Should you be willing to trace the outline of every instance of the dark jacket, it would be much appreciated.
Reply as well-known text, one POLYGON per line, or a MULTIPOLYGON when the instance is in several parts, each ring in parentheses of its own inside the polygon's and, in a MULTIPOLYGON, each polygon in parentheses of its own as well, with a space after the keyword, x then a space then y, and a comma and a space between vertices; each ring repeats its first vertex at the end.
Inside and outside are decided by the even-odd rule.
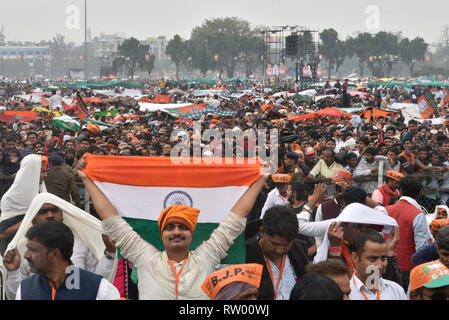
MULTIPOLYGON (((83 269, 74 267, 73 270, 66 275, 65 279, 56 290, 54 300, 96 300, 102 277, 98 275, 83 269), (71 281, 67 281, 69 276, 74 277, 76 270, 79 277, 79 287, 67 288, 66 284, 71 283, 71 281)), ((21 281, 21 300, 53 300, 52 293, 52 287, 47 278, 39 274, 33 274, 33 275, 21 281)))
MULTIPOLYGON (((253 237, 254 238, 247 239, 245 243, 246 251, 246 263, 257 263, 263 265, 263 271, 257 299, 260 300, 274 300, 274 287, 263 255, 257 238, 253 237)), ((305 268, 309 261, 307 251, 308 247, 306 242, 296 239, 295 239, 289 252, 288 256, 295 272, 297 278, 302 277, 305 273, 305 268)))
POLYGON ((432 261, 440 259, 439 258, 439 256, 435 246, 435 242, 426 246, 425 246, 419 250, 414 254, 412 258, 412 262, 415 266, 432 261))
POLYGON ((48 192, 54 194, 59 197, 69 202, 70 202, 70 196, 71 196, 76 205, 79 206, 81 201, 80 198, 80 193, 76 185, 75 178, 73 174, 67 172, 64 168, 60 167, 53 167, 48 171, 47 176, 45 180, 45 185, 48 192))

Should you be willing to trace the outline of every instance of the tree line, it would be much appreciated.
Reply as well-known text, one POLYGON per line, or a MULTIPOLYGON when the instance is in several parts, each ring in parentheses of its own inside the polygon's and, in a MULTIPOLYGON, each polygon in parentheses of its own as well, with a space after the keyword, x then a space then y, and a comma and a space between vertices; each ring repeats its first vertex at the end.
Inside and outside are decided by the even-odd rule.
MULTIPOLYGON (((169 40, 165 52, 175 67, 177 79, 181 68, 188 71, 198 71, 205 77, 209 71, 216 72, 220 78, 225 74, 229 78, 235 77, 236 73, 245 74, 247 78, 256 71, 260 72, 268 59, 264 55, 268 51, 261 31, 267 28, 260 26, 252 28, 249 22, 235 17, 227 17, 206 20, 192 30, 189 39, 184 39, 178 35, 169 40)), ((438 51, 433 55, 428 51, 429 45, 423 38, 417 37, 410 39, 397 33, 383 31, 373 34, 366 32, 357 32, 345 39, 340 39, 338 32, 333 27, 319 32, 319 45, 311 50, 316 61, 319 54, 322 58, 322 66, 327 72, 327 78, 331 77, 332 72, 338 73, 347 58, 351 59, 351 65, 357 64, 359 76, 364 77, 370 71, 373 76, 385 76, 390 74, 394 63, 401 62, 408 67, 409 75, 412 77, 426 73, 438 72, 442 74, 449 74, 449 52, 438 51), (421 65, 421 70, 416 71, 417 65, 421 65), (446 57, 445 63, 440 62, 446 57)), ((149 46, 142 43, 133 37, 125 40, 118 48, 117 52, 113 54, 115 70, 125 72, 131 79, 137 70, 145 71, 150 75, 155 66, 156 56, 149 54, 149 46)), ((50 51, 61 50, 65 45, 56 37, 50 45, 50 51)), ((291 65, 295 63, 295 57, 286 56, 285 51, 280 53, 282 63, 291 65)), ((63 56, 55 52, 54 56, 63 56)))

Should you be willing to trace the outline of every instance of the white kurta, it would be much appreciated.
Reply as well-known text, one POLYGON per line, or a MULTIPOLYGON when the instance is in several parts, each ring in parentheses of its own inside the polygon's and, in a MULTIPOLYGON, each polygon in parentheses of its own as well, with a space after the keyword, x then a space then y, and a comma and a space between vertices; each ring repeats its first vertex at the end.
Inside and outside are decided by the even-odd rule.
MULTIPOLYGON (((139 300, 176 300, 175 277, 165 251, 160 251, 140 237, 122 217, 115 216, 102 221, 105 232, 116 242, 124 257, 134 264, 138 273, 138 282, 139 300)), ((214 272, 215 268, 226 255, 233 242, 244 230, 246 223, 246 218, 242 218, 230 212, 227 216, 214 231, 209 239, 190 252, 179 279, 178 288, 178 300, 209 300, 201 288, 202 283, 210 273, 214 272)), ((173 263, 178 274, 184 262, 173 263)))

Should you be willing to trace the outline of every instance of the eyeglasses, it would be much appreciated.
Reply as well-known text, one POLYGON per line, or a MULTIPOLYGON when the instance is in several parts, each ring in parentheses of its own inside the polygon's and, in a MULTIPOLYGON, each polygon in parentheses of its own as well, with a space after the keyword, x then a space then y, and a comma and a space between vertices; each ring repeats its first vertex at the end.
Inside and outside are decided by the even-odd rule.
POLYGON ((431 299, 432 300, 448 300, 449 298, 449 294, 444 293, 442 292, 438 292, 440 293, 435 293, 432 295, 428 295, 423 293, 419 293, 423 296, 425 296, 431 299))

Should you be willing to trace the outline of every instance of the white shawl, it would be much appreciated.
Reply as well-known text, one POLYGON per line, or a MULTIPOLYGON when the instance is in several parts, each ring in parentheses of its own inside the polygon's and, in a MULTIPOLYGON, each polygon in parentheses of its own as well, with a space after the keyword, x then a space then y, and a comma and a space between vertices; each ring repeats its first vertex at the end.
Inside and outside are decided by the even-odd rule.
MULTIPOLYGON (((373 209, 359 203, 352 203, 344 208, 344 209, 337 218, 333 220, 338 222, 357 223, 364 224, 383 225, 384 227, 382 233, 390 234, 394 229, 394 227, 399 227, 395 219, 385 214, 378 210, 373 209)), ((328 238, 328 229, 326 231, 323 242, 319 248, 316 255, 314 259, 314 263, 317 263, 326 260, 328 255, 328 250, 330 246, 330 242, 328 238)))
POLYGON ((34 197, 40 192, 46 192, 45 183, 43 182, 39 185, 41 170, 41 156, 39 155, 31 154, 24 157, 21 162, 19 169, 12 185, 3 196, 0 203, 1 214, 0 218, 0 222, 26 213, 34 197))
MULTIPOLYGON (((102 238, 103 230, 101 221, 84 211, 70 203, 52 194, 44 192, 38 195, 33 199, 16 234, 7 247, 6 252, 17 247, 26 240, 25 236, 27 231, 32 227, 32 221, 44 203, 48 203, 52 204, 60 208, 63 213, 63 222, 75 233, 80 237, 98 261, 104 254, 105 246, 102 238)), ((109 282, 113 283, 117 266, 117 253, 116 255, 113 270, 109 276, 105 277, 109 282)), ((3 266, 4 275, 6 270, 3 266)))

